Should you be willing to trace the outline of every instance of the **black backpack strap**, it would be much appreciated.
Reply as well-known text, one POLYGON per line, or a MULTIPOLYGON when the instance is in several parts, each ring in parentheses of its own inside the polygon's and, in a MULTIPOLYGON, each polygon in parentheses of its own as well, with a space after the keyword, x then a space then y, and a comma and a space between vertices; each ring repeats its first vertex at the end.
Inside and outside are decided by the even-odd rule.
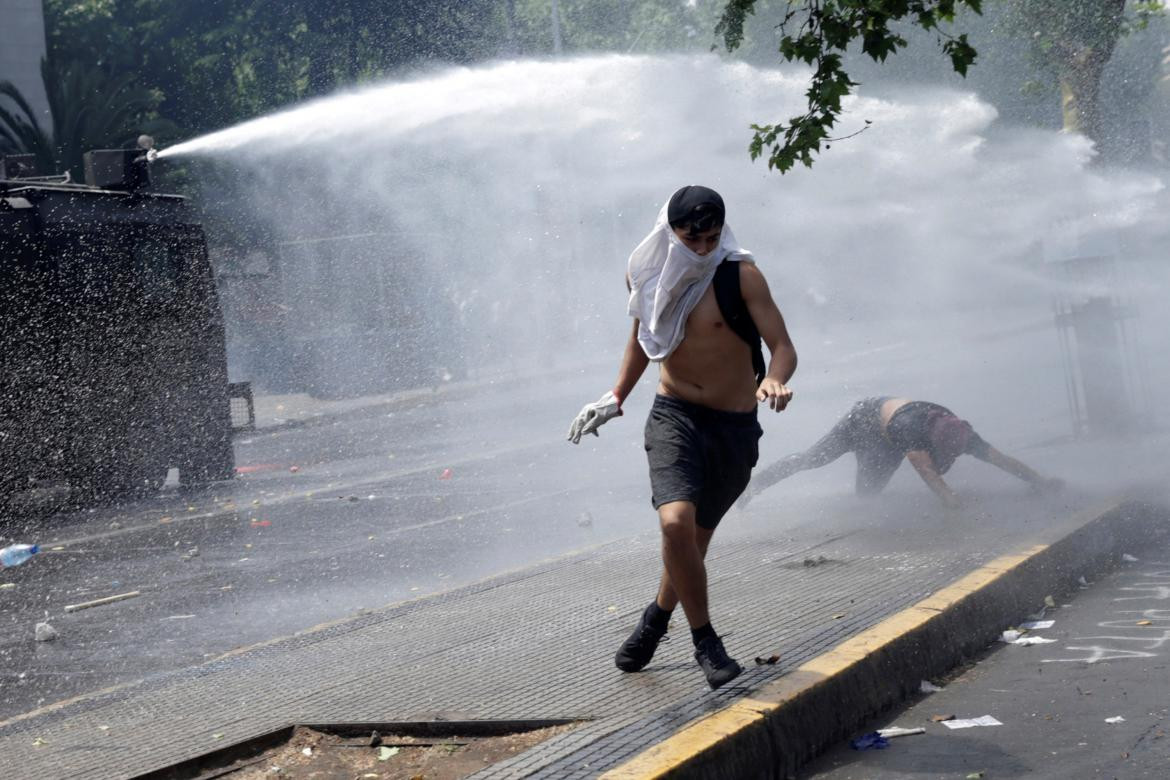
POLYGON ((758 386, 766 374, 766 364, 764 360, 761 337, 743 299, 741 290, 739 261, 723 260, 717 268, 714 277, 713 284, 717 303, 723 317, 731 329, 751 347, 753 368, 758 386))

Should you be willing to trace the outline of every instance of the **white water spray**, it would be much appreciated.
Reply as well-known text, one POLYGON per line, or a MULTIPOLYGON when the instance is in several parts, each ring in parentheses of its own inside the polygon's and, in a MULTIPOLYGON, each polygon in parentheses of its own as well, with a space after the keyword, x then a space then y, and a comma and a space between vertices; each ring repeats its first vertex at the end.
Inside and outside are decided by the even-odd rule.
MULTIPOLYGON (((1090 168, 1091 146, 1081 137, 995 126, 996 110, 971 93, 901 88, 884 98, 852 97, 839 127, 842 136, 873 122, 865 134, 831 145, 811 171, 800 169, 782 177, 748 158, 751 122, 781 121, 803 110, 806 72, 764 70, 707 57, 601 56, 558 61, 514 61, 449 70, 408 82, 392 82, 316 101, 171 147, 159 159, 196 155, 230 162, 245 182, 246 205, 283 243, 312 242, 325 235, 383 235, 383 249, 337 270, 356 275, 356 285, 376 273, 398 274, 425 261, 435 279, 408 294, 405 307, 433 311, 439 298, 470 336, 462 346, 475 364, 528 359, 616 360, 625 330, 624 258, 652 223, 659 206, 682 183, 703 183, 722 191, 739 239, 757 255, 805 357, 913 338, 928 352, 971 326, 954 315, 967 311, 987 333, 1050 315, 1041 248, 1051 225, 1093 214, 1093 228, 1129 228, 1149 220, 1161 184, 1154 176, 1090 168), (864 322, 856 339, 822 347, 816 327, 864 322)), ((300 290, 309 310, 320 287, 300 290)))

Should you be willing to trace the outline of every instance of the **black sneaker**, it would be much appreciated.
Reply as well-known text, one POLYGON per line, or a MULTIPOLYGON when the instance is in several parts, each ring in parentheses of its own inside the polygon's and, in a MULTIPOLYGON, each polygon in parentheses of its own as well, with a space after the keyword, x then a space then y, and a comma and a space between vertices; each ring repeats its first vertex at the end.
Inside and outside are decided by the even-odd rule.
POLYGON ((729 657, 720 638, 716 636, 703 639, 697 646, 694 654, 696 660, 704 671, 708 683, 712 689, 716 689, 737 677, 742 671, 740 665, 733 659, 729 657))
POLYGON ((651 625, 648 620, 648 615, 653 603, 642 614, 638 624, 630 635, 621 646, 615 655, 615 665, 624 672, 637 672, 644 668, 651 660, 659 643, 666 634, 666 630, 657 628, 651 625))

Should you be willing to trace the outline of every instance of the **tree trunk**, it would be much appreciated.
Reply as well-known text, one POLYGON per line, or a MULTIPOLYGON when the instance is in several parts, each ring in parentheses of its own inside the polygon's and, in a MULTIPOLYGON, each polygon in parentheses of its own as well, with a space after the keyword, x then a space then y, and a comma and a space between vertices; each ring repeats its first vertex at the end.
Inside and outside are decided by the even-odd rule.
POLYGON ((1092 13, 1081 12, 1083 24, 1094 24, 1093 35, 1081 38, 1087 31, 1083 29, 1061 43, 1056 50, 1062 103, 1063 126, 1066 131, 1081 133, 1099 145, 1102 131, 1099 100, 1100 87, 1102 76, 1122 33, 1126 0, 1091 0, 1100 4, 1092 13))
POLYGON ((1060 82, 1063 122, 1064 131, 1082 133, 1096 144, 1100 144, 1102 130, 1099 97, 1101 79, 1107 59, 1094 50, 1087 50, 1077 54, 1064 64, 1060 74, 1060 82))

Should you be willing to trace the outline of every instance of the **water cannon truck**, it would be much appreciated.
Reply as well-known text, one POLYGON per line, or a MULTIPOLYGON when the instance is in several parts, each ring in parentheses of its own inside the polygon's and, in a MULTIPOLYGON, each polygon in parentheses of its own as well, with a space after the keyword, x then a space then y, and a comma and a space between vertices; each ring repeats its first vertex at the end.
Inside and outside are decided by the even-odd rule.
POLYGON ((224 326, 204 233, 196 211, 183 196, 150 191, 149 149, 96 150, 85 155, 86 183, 74 183, 67 175, 43 175, 30 155, 0 157, 0 390, 0 510, 32 491, 65 491, 73 503, 157 490, 173 468, 184 485, 228 479, 235 475, 232 446, 233 416, 239 428, 254 423, 248 384, 228 382, 224 326))

